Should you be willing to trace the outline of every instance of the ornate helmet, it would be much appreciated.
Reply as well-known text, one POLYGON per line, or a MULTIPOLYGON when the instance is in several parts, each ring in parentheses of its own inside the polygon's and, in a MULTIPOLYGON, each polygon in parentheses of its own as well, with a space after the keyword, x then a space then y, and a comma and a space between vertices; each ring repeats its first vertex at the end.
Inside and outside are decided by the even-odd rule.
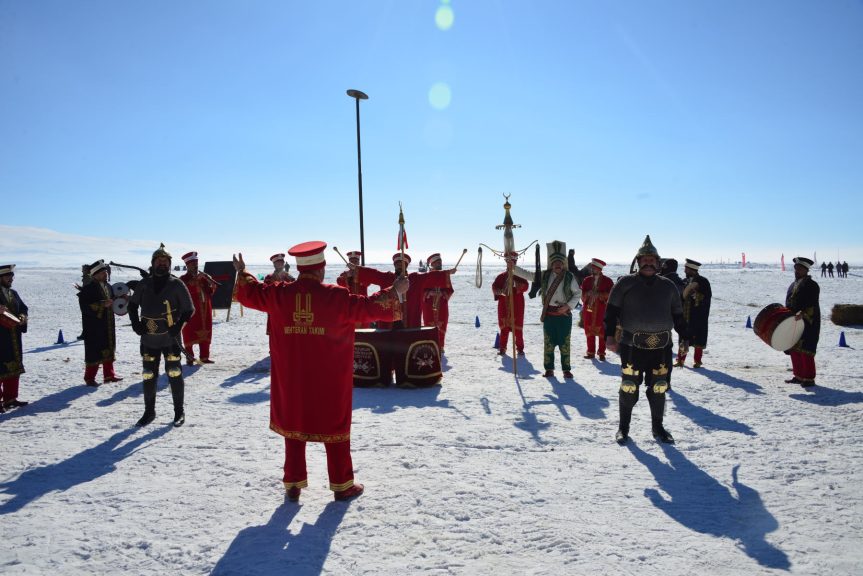
POLYGON ((151 263, 155 261, 156 258, 162 257, 166 257, 170 260, 172 258, 170 253, 165 249, 164 243, 160 243, 160 247, 155 251, 153 253, 151 259, 151 263))
POLYGON ((658 252, 654 245, 652 243, 649 235, 647 235, 642 245, 639 249, 636 255, 636 260, 637 260, 644 256, 654 256, 658 260, 660 259, 658 252))

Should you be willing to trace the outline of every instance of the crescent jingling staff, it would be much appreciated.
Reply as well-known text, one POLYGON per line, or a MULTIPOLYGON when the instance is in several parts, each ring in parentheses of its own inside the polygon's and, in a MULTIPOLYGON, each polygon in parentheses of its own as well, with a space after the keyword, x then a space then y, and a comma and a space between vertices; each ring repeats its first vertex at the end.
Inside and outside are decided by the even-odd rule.
MULTIPOLYGON (((504 230, 503 239, 504 251, 499 251, 481 242, 478 252, 476 283, 477 287, 481 287, 482 279, 481 267, 482 245, 496 256, 506 259, 516 259, 527 251, 532 245, 537 243, 536 239, 522 250, 516 250, 513 229, 521 226, 514 223, 510 213, 511 205, 509 201, 510 194, 504 194, 505 202, 503 206, 505 210, 505 216, 502 224, 496 226, 496 230, 504 230)), ((513 292, 513 270, 508 266, 507 275, 507 291, 508 323, 513 334, 512 343, 513 373, 517 374, 517 357, 515 331, 515 318, 513 292)))

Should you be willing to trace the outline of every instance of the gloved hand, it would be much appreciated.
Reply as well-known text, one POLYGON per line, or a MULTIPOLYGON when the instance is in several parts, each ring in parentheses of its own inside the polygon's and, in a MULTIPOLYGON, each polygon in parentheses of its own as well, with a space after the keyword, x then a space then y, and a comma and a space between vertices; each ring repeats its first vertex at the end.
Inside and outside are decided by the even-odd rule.
POLYGON ((168 332, 171 337, 176 337, 180 335, 182 328, 183 325, 181 323, 177 323, 168 328, 168 332))
POLYGON ((134 332, 138 335, 143 335, 145 332, 143 325, 140 321, 137 321, 133 320, 132 323, 132 327, 134 332))

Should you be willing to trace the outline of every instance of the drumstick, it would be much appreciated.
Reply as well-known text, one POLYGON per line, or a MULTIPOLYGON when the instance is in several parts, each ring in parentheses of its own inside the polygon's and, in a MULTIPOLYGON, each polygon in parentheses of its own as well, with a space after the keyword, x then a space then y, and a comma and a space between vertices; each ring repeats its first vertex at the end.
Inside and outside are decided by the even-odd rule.
POLYGON ((467 249, 465 248, 462 253, 454 268, 457 268, 465 254, 467 253, 467 249))
POLYGON ((341 253, 336 246, 333 246, 333 250, 340 256, 347 266, 349 263, 341 253))

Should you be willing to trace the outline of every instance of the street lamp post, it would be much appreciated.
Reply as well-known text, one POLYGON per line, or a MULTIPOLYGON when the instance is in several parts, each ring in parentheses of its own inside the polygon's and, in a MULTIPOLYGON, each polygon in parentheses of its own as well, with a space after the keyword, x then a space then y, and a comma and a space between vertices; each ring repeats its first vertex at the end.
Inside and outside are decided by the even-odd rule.
POLYGON ((359 199, 360 240, 361 265, 365 266, 364 232, 363 215, 363 200, 362 181, 361 158, 360 129, 360 100, 365 100, 369 97, 363 92, 358 90, 350 89, 346 91, 348 96, 355 99, 356 107, 357 150, 358 162, 358 177, 359 199))

